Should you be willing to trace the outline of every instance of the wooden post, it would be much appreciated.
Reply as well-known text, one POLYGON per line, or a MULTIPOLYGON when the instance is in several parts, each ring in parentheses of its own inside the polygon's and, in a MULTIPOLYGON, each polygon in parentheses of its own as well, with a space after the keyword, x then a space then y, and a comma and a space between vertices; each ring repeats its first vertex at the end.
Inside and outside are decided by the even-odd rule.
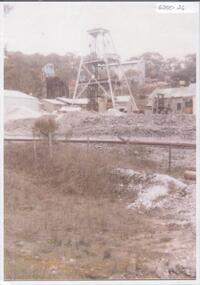
POLYGON ((37 153, 36 144, 36 140, 33 140, 33 144, 34 154, 34 160, 36 163, 37 159, 37 153))
POLYGON ((49 133, 48 136, 49 150, 49 154, 51 159, 53 157, 52 144, 52 133, 49 133))
POLYGON ((171 154, 172 148, 170 144, 169 146, 169 155, 168 168, 169 174, 171 171, 171 154))
POLYGON ((89 143, 90 145, 89 137, 87 137, 87 155, 89 151, 89 143))

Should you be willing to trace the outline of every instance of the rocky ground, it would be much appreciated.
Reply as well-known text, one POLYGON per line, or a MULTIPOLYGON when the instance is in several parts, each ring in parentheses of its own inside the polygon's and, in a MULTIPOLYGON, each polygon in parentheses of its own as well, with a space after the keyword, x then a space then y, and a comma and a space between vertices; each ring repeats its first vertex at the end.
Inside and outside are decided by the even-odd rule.
POLYGON ((64 132, 68 125, 71 124, 73 131, 73 135, 86 135, 90 136, 95 135, 103 135, 143 137, 163 137, 167 138, 169 137, 187 139, 195 139, 195 118, 189 115, 189 117, 181 116, 162 116, 164 115, 147 116, 142 114, 138 114, 115 116, 111 116, 108 114, 104 115, 98 115, 82 117, 77 116, 78 120, 77 121, 72 119, 70 120, 68 115, 64 115, 57 119, 60 123, 60 131, 64 132))
MULTIPOLYGON (((157 115, 149 116, 142 114, 133 114, 127 115, 122 113, 112 114, 114 113, 107 112, 103 114, 83 111, 84 112, 71 112, 64 114, 55 115, 57 121, 59 125, 58 133, 67 134, 69 131, 72 136, 99 136, 104 135, 115 136, 148 137, 183 139, 195 140, 196 122, 195 116, 191 115, 157 115)), ((31 134, 32 132, 33 119, 26 119, 20 120, 10 121, 5 124, 5 134, 14 135, 22 135, 31 134)))

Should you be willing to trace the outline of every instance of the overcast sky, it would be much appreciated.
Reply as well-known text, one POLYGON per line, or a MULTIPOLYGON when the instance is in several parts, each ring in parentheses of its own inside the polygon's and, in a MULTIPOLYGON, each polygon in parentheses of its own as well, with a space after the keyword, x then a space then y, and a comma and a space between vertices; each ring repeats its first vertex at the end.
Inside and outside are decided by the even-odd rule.
POLYGON ((63 54, 70 52, 76 53, 80 55, 89 52, 88 44, 87 30, 93 28, 102 27, 110 30, 118 53, 124 59, 132 56, 136 56, 148 51, 155 52, 159 52, 166 57, 181 57, 189 53, 195 53, 197 50, 197 29, 198 23, 197 14, 193 13, 175 14, 160 14, 156 12, 156 3, 152 2, 141 3, 97 2, 72 3, 52 2, 46 3, 42 2, 28 3, 15 3, 11 3, 14 8, 5 18, 4 31, 5 29, 5 40, 8 50, 13 51, 20 51, 29 54, 38 52, 44 54, 54 53, 63 54))

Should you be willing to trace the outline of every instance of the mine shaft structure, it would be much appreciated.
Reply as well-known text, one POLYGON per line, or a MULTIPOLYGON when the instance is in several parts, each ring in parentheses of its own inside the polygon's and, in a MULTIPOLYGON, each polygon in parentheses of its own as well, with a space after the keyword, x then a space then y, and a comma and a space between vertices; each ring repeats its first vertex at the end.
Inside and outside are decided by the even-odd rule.
POLYGON ((111 102, 112 109, 116 107, 116 95, 123 95, 125 86, 131 98, 131 101, 135 110, 138 110, 137 106, 126 76, 121 65, 120 59, 115 51, 115 47, 109 30, 101 28, 95 28, 97 29, 87 30, 90 37, 90 54, 85 57, 81 57, 77 77, 76 83, 73 95, 73 99, 82 97, 86 93, 88 98, 91 105, 91 109, 97 110, 97 104, 98 98, 103 98, 111 102))

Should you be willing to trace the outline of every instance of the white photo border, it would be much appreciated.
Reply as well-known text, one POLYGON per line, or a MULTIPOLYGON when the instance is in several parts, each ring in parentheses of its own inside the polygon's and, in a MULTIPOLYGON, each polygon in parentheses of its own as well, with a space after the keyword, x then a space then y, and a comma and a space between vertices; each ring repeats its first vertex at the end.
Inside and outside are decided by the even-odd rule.
MULTIPOLYGON (((5 285, 67 285, 83 285, 87 284, 96 285, 109 285, 113 284, 120 285, 186 285, 200 285, 200 191, 200 122, 200 34, 200 14, 199 16, 200 8, 200 2, 191 1, 189 2, 178 1, 178 3, 194 3, 198 5, 198 34, 197 47, 196 78, 197 87, 196 100, 196 169, 197 173, 196 188, 196 280, 120 280, 100 281, 102 280, 94 281, 25 281, 4 281, 4 150, 3 117, 4 119, 3 113, 4 107, 3 109, 4 102, 3 98, 4 78, 4 13, 3 9, 5 4, 15 3, 16 6, 19 3, 26 3, 21 1, 17 2, 11 2, 7 1, 0 4, 0 95, 1 93, 0 100, 0 217, 1 221, 0 226, 0 284, 5 285)), ((155 3, 155 8, 157 2, 151 1, 143 1, 144 5, 148 3, 155 3)), ((27 3, 33 4, 37 3, 39 6, 41 2, 37 1, 31 1, 27 3)), ((167 1, 164 3, 172 3, 167 1)), ((95 1, 91 2, 95 4, 95 1)), ((138 2, 132 1, 136 3, 138 2)))

